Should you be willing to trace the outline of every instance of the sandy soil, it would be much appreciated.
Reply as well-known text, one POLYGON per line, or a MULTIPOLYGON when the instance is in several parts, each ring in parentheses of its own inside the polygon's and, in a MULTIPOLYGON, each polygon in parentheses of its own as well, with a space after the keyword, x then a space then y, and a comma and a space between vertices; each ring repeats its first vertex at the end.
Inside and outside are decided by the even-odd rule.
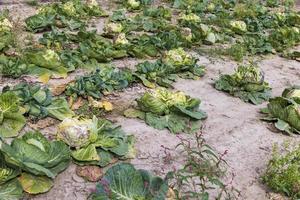
MULTIPOLYGON (((260 179, 260 175, 264 171, 267 162, 271 155, 272 147, 274 143, 282 143, 288 140, 295 141, 299 141, 299 136, 287 136, 277 132, 272 131, 272 127, 268 124, 259 120, 260 116, 259 109, 264 107, 266 104, 256 106, 242 102, 241 100, 230 96, 213 88, 213 81, 218 78, 220 73, 231 73, 237 65, 233 62, 214 58, 199 56, 199 64, 203 64, 207 67, 207 72, 205 76, 199 80, 180 80, 174 85, 176 89, 181 90, 193 97, 201 98, 202 102, 202 109, 208 113, 209 117, 204 123, 203 134, 208 143, 221 153, 227 149, 228 153, 225 158, 229 165, 229 172, 235 173, 234 186, 241 191, 241 195, 240 199, 249 200, 259 200, 270 199, 267 188, 262 185, 260 179)), ((179 141, 176 135, 171 134, 167 131, 159 131, 146 125, 142 121, 131 119, 127 119, 119 115, 112 114, 109 118, 121 125, 125 131, 136 136, 136 144, 137 154, 136 158, 130 161, 137 167, 151 170, 156 174, 162 176, 175 166, 180 165, 180 154, 174 149, 179 141), (164 150, 162 146, 168 147, 173 153, 173 159, 167 165, 164 161, 164 150)), ((95 183, 91 183, 87 182, 75 174, 75 165, 71 165, 70 167, 58 176, 55 180, 55 184, 51 191, 45 194, 34 196, 29 196, 24 199, 49 200, 79 200, 86 199, 91 190, 95 189, 95 183)), ((297 84, 300 85, 300 66, 299 62, 287 60, 276 56, 270 56, 263 59, 259 64, 265 72, 266 79, 270 84, 273 89, 273 95, 280 95, 285 87, 297 84)), ((135 86, 117 94, 112 101, 116 107, 118 113, 131 104, 145 89, 140 86, 135 86)), ((19 13, 13 16, 24 18, 30 15, 34 12, 33 8, 14 1, 14 5, 0 5, 0 8, 8 7, 12 14, 19 13)), ((133 59, 129 59, 115 62, 118 67, 128 66, 132 68, 137 61, 133 59)), ((54 134, 56 129, 54 125, 42 131, 46 134, 54 134)), ((0 78, 0 88, 7 83, 15 84, 15 81, 0 78)), ((103 26, 103 19, 96 22, 97 28, 101 29, 103 26)), ((81 74, 82 72, 72 73, 70 80, 77 74, 81 74)), ((51 81, 50 84, 56 84, 57 81, 51 81)))

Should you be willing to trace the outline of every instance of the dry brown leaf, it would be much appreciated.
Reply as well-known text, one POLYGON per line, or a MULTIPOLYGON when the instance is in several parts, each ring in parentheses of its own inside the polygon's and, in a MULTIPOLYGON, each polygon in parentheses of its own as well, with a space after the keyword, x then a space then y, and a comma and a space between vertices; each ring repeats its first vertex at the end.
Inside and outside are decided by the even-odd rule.
POLYGON ((49 117, 39 120, 37 123, 34 123, 28 122, 29 127, 30 127, 35 130, 43 129, 50 126, 55 125, 57 122, 57 120, 49 117))
POLYGON ((175 200, 176 198, 176 196, 174 190, 171 188, 169 188, 167 195, 166 200, 175 200))
POLYGON ((76 169, 76 174, 81 177, 88 181, 92 182, 96 182, 100 180, 102 178, 103 174, 103 173, 100 167, 96 166, 77 166, 76 169))
POLYGON ((289 199, 280 194, 276 193, 268 193, 268 199, 273 200, 287 200, 289 199))
POLYGON ((111 102, 110 104, 110 102, 105 100, 103 101, 97 101, 92 98, 93 97, 88 97, 89 104, 93 107, 96 108, 103 108, 107 111, 109 111, 113 110, 113 106, 111 102))
POLYGON ((71 108, 72 110, 76 110, 80 108, 80 107, 84 105, 84 99, 81 97, 79 97, 74 103, 73 100, 69 101, 70 105, 71 103, 71 108))
POLYGON ((65 82, 64 84, 54 85, 50 87, 50 90, 54 96, 57 96, 61 94, 65 91, 67 85, 65 82))

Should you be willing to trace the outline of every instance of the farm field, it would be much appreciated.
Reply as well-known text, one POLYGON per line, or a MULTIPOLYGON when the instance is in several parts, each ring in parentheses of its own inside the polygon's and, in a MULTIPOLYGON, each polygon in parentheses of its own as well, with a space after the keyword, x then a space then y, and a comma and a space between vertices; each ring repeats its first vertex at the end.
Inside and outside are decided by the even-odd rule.
POLYGON ((96 199, 132 199, 136 200, 185 199, 219 199, 224 199, 265 200, 300 199, 300 164, 299 160, 300 106, 300 53, 300 2, 269 0, 262 3, 246 1, 202 1, 176 0, 165 1, 155 0, 111 1, 107 0, 89 1, 50 1, 2 0, 0 6, 0 104, 0 199, 69 200, 96 199), (297 152, 290 159, 282 160, 290 171, 273 170, 281 165, 271 166, 269 159, 277 160, 273 153, 276 145, 280 155, 285 155, 288 150, 297 152), (188 174, 194 177, 185 185, 180 185, 178 175, 188 174), (272 113, 271 102, 281 111, 288 105, 290 110, 283 114, 272 113), (134 171, 133 167, 146 170, 148 176, 141 181, 140 171, 134 171), (200 158, 192 157, 191 150, 202 153, 200 158), (201 143, 210 147, 197 148, 197 136, 201 143), (162 179, 171 171, 176 178, 162 179), (187 158, 192 158, 193 167, 187 165, 187 158), (203 188, 213 185, 216 189, 203 188), (188 166, 187 170, 180 171, 184 166, 188 166), (40 14, 40 18, 31 17, 40 14), (276 173, 282 175, 274 178, 276 173))

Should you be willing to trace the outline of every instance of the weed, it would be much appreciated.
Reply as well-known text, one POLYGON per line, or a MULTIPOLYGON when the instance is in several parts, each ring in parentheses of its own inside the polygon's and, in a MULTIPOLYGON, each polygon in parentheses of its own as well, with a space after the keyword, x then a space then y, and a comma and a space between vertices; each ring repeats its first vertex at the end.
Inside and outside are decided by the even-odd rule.
POLYGON ((27 5, 32 6, 38 6, 39 4, 37 0, 27 0, 26 3, 27 5))
POLYGON ((276 144, 273 148, 273 154, 267 166, 267 170, 262 177, 263 182, 270 188, 275 192, 282 193, 294 199, 300 199, 300 163, 299 159, 300 155, 300 145, 293 148, 288 148, 284 147, 284 154, 279 154, 279 149, 276 144))
POLYGON ((96 108, 92 106, 89 106, 89 103, 87 102, 83 104, 80 108, 75 111, 76 115, 79 115, 84 117, 91 118, 93 116, 99 117, 103 117, 103 116, 105 112, 105 110, 101 108, 96 108))
POLYGON ((238 199, 239 195, 240 195, 239 191, 232 186, 232 182, 234 175, 232 175, 232 178, 228 184, 224 183, 222 179, 226 174, 226 163, 223 158, 227 153, 227 151, 220 155, 214 151, 212 147, 209 146, 203 138, 201 133, 195 135, 196 146, 192 144, 189 140, 179 137, 180 141, 176 148, 182 148, 181 155, 186 158, 185 163, 181 169, 169 172, 167 176, 170 180, 171 185, 170 186, 174 191, 177 199, 186 199, 207 200, 213 197, 216 199, 238 199))

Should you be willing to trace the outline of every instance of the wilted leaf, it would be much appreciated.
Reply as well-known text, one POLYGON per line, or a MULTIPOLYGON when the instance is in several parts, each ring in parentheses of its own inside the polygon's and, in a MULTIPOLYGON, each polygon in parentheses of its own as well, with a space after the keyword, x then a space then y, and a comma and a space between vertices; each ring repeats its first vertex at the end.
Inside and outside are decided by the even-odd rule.
POLYGON ((18 179, 20 182, 24 191, 30 194, 38 194, 47 192, 52 188, 54 183, 53 183, 52 179, 49 178, 45 176, 35 176, 31 174, 26 173, 22 173, 22 174, 18 179))
POLYGON ((62 94, 65 90, 66 88, 66 84, 58 84, 60 85, 56 85, 52 87, 50 87, 50 90, 53 95, 53 96, 57 96, 62 94))
MULTIPOLYGON (((82 97, 78 97, 80 98, 77 98, 75 102, 71 102, 71 108, 72 110, 76 110, 80 108, 80 107, 84 105, 84 103, 85 103, 83 98, 82 97)), ((70 97, 70 101, 72 98, 73 97, 70 97)))
POLYGON ((103 101, 102 103, 103 107, 106 111, 112 111, 113 110, 113 106, 112 103, 111 103, 107 101, 103 101))
POLYGON ((46 117, 46 118, 39 120, 35 123, 28 122, 27 124, 32 128, 35 130, 38 130, 43 129, 47 127, 51 126, 57 123, 57 120, 49 117, 46 117))
POLYGON ((97 101, 92 98, 93 97, 88 97, 89 104, 93 107, 98 108, 102 108, 106 111, 111 111, 113 108, 112 102, 111 104, 110 102, 105 100, 103 101, 97 101))
POLYGON ((130 109, 125 110, 124 112, 124 116, 130 118, 138 118, 143 120, 144 118, 145 120, 145 112, 135 109, 130 108, 130 109))
POLYGON ((100 167, 96 166, 77 166, 76 169, 76 174, 81 177, 82 177, 86 180, 90 181, 91 182, 96 182, 100 180, 102 178, 103 174, 102 169, 100 167))
POLYGON ((48 83, 51 77, 51 74, 47 73, 43 73, 45 74, 40 75, 38 78, 39 81, 45 84, 48 83))

